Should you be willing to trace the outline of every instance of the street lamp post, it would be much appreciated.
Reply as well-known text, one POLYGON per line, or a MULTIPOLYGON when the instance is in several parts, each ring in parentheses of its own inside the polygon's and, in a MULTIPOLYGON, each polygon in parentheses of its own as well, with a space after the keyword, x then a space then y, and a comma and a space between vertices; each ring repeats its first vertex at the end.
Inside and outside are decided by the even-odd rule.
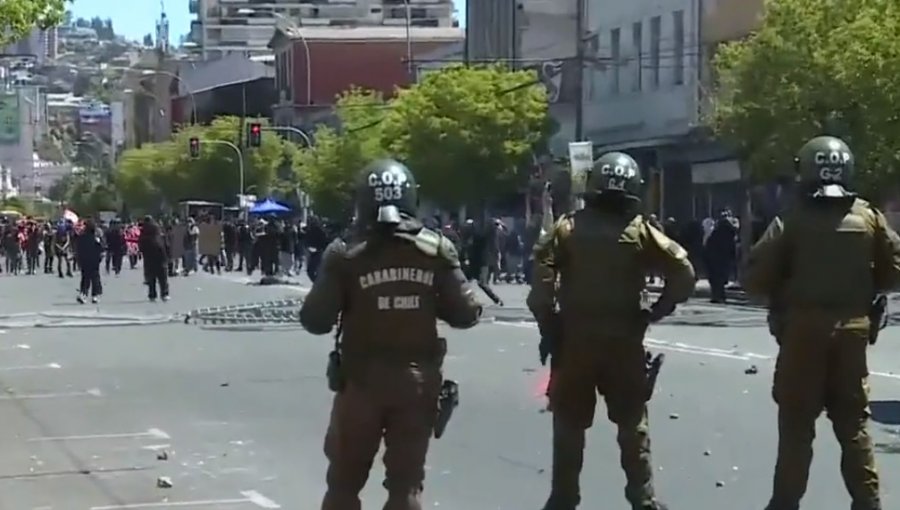
POLYGON ((267 126, 260 129, 264 131, 283 132, 289 132, 294 133, 304 139, 308 148, 311 148, 313 145, 312 141, 308 134, 302 130, 298 128, 290 126, 267 126))
POLYGON ((223 145, 227 146, 234 150, 238 157, 239 173, 239 206, 241 207, 242 215, 245 215, 243 206, 245 183, 245 178, 244 165, 242 151, 234 143, 224 140, 200 140, 201 143, 205 143, 223 145))
POLYGON ((405 24, 407 52, 407 60, 409 79, 413 80, 413 73, 412 50, 411 27, 411 8, 409 0, 404 0, 405 6, 405 24))
MULTIPOLYGON (((295 22, 289 18, 279 13, 273 11, 265 13, 284 21, 288 24, 289 28, 295 29, 299 37, 304 48, 306 73, 306 105, 312 105, 311 94, 311 71, 310 50, 308 42, 304 35, 300 26, 295 22)), ((253 14, 259 12, 249 8, 243 8, 238 10, 238 14, 253 14)))
MULTIPOLYGON (((286 132, 291 132, 296 134, 303 138, 306 143, 307 148, 312 148, 313 144, 311 139, 307 133, 300 129, 292 126, 271 126, 260 128, 265 131, 286 132)), ((304 223, 308 220, 307 194, 298 188, 296 189, 302 210, 302 220, 304 223)))
POLYGON ((192 106, 192 111, 191 126, 195 125, 197 120, 197 108, 195 95, 189 84, 181 77, 174 73, 168 71, 147 69, 148 70, 143 70, 141 74, 146 75, 162 75, 171 77, 184 86, 190 98, 192 106))

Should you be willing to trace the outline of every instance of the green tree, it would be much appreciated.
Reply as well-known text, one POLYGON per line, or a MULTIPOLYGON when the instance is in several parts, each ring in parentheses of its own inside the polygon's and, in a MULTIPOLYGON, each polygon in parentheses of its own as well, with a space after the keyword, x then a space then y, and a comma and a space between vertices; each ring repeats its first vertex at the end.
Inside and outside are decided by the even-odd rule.
POLYGON ((721 48, 715 60, 719 89, 713 111, 712 124, 718 134, 735 146, 755 178, 762 179, 790 172, 793 153, 809 138, 822 134, 840 135, 850 143, 856 156, 861 186, 870 192, 896 180, 898 157, 895 142, 900 132, 895 113, 900 106, 896 91, 900 89, 900 43, 895 36, 900 26, 900 5, 894 0, 781 0, 767 2, 762 28, 745 40, 730 43, 721 48))
POLYGON ((464 204, 476 204, 493 195, 515 190, 521 183, 518 167, 530 154, 534 145, 542 140, 550 124, 546 121, 548 109, 546 91, 537 81, 534 73, 529 71, 510 71, 500 66, 477 68, 454 66, 426 75, 422 82, 409 89, 400 91, 381 128, 385 145, 413 168, 425 196, 449 207, 464 204))
MULTIPOLYGON (((240 147, 241 120, 237 117, 219 117, 208 126, 186 127, 176 134, 173 141, 156 144, 146 144, 139 149, 128 150, 121 157, 115 179, 116 187, 130 210, 155 210, 167 205, 171 206, 182 200, 207 200, 235 204, 240 190, 240 174, 237 154, 231 147, 211 141, 226 141, 240 147), (192 136, 201 139, 201 156, 196 160, 189 157, 189 140, 192 136)), ((244 192, 266 197, 273 186, 278 168, 283 164, 285 151, 292 152, 279 137, 266 133, 259 148, 242 148, 244 160, 244 192)))
POLYGON ((0 209, 17 211, 24 214, 28 214, 30 211, 30 209, 25 201, 18 197, 8 197, 0 202, 0 209))
POLYGON ((28 35, 37 26, 43 28, 59 25, 64 19, 67 0, 1 0, 0 5, 0 46, 8 44, 28 35))
POLYGON ((143 46, 148 47, 153 47, 154 45, 154 40, 152 35, 148 33, 144 35, 143 40, 143 46))
POLYGON ((337 103, 337 114, 341 124, 340 130, 325 126, 318 128, 315 133, 315 144, 313 148, 299 151, 295 159, 302 188, 310 197, 317 213, 334 218, 346 218, 351 214, 355 182, 360 171, 373 160, 386 155, 381 143, 380 125, 385 113, 387 104, 378 93, 355 88, 339 96, 337 103))
POLYGON ((172 203, 177 201, 178 185, 171 177, 179 155, 177 149, 171 141, 157 144, 144 144, 141 148, 126 150, 120 158, 115 179, 117 187, 123 200, 131 210, 152 211, 158 210, 167 202, 172 203))
POLYGON ((102 211, 119 211, 118 195, 114 187, 102 182, 95 175, 85 174, 78 177, 70 182, 63 201, 68 208, 73 210, 80 216, 95 216, 102 211))

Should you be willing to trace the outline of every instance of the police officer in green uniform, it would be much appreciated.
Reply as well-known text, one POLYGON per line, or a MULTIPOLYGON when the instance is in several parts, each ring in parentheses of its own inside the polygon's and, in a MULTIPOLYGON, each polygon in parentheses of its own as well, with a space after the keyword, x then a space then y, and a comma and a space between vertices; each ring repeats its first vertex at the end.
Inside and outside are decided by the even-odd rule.
POLYGON ((749 295, 768 301, 775 336, 780 346, 773 386, 773 397, 778 406, 779 442, 773 492, 767 510, 797 510, 807 487, 816 419, 825 410, 842 450, 840 469, 852 501, 852 510, 880 510, 879 481, 867 424, 869 416, 867 348, 878 328, 871 313, 875 295, 900 287, 900 241, 880 211, 851 191, 855 156, 843 140, 830 136, 819 136, 806 143, 795 158, 802 192, 798 202, 780 218, 775 219, 750 253, 742 284, 749 295))
POLYGON ((687 300, 695 287, 694 271, 683 248, 653 227, 639 213, 642 180, 638 164, 626 154, 611 152, 596 161, 586 180, 585 209, 562 216, 550 232, 536 243, 534 278, 527 302, 543 334, 559 334, 553 356, 558 357, 549 396, 553 410, 553 465, 551 493, 543 510, 574 510, 580 503, 580 474, 583 463, 586 430, 593 424, 597 394, 604 396, 610 420, 617 425, 622 466, 627 480, 625 495, 634 510, 661 510, 667 508, 656 499, 653 487, 647 404, 652 392, 646 366, 646 353, 643 342, 648 325, 672 313, 676 305, 687 300), (661 295, 648 311, 640 306, 647 274, 664 274, 666 285, 661 295), (553 332, 554 324, 561 324, 561 331, 553 332))
POLYGON ((467 285, 453 244, 441 234, 424 228, 415 217, 418 201, 414 177, 404 165, 392 160, 377 161, 362 171, 357 193, 357 231, 351 246, 338 239, 324 252, 321 270, 300 311, 300 322, 311 334, 329 334, 340 316, 342 335, 339 351, 332 354, 330 386, 336 391, 324 448, 328 460, 327 489, 321 508, 325 510, 360 510, 359 494, 366 482, 374 459, 384 439, 387 500, 384 510, 420 510, 424 476, 424 463, 435 423, 442 384, 441 368, 446 349, 445 341, 438 337, 436 323, 439 318, 454 328, 470 328, 478 322, 482 310, 467 285))

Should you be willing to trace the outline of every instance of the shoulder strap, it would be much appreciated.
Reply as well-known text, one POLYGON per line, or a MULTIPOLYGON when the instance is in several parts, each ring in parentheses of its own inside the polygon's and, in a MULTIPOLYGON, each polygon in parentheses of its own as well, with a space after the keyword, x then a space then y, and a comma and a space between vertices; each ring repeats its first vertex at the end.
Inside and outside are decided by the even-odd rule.
POLYGON ((413 234, 402 232, 395 233, 394 236, 398 238, 413 242, 418 249, 424 253, 433 257, 438 256, 441 252, 443 244, 446 242, 443 234, 423 227, 417 234, 413 234))

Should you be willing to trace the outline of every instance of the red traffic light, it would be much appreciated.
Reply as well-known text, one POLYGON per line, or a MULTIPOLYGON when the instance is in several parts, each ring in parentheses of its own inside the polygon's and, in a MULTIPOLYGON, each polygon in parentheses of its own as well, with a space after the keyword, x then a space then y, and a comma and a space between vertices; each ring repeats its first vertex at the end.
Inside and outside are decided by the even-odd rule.
POLYGON ((250 129, 248 135, 249 147, 261 147, 261 124, 257 123, 250 123, 250 129))

